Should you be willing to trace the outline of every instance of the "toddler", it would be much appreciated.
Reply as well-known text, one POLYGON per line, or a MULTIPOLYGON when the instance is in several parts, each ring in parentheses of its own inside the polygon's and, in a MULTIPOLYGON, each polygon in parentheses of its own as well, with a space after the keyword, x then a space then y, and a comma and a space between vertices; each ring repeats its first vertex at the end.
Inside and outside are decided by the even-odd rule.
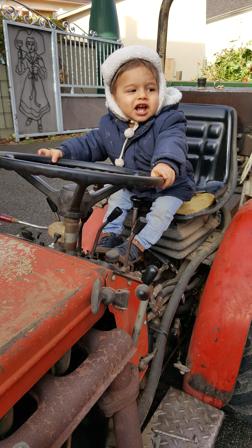
POLYGON ((104 81, 106 101, 108 113, 101 118, 98 129, 91 130, 87 135, 67 140, 57 149, 39 149, 38 154, 46 156, 50 156, 53 162, 57 162, 61 157, 91 162, 107 160, 108 156, 114 165, 146 172, 146 175, 159 176, 163 178, 162 188, 155 188, 142 191, 122 189, 110 196, 104 221, 116 206, 122 208, 122 214, 112 222, 106 225, 99 242, 99 247, 108 250, 117 247, 121 261, 125 259, 128 243, 120 237, 127 213, 132 207, 132 196, 147 196, 153 201, 149 212, 146 216, 146 225, 135 237, 132 243, 128 260, 133 263, 141 257, 142 252, 156 243, 170 224, 176 212, 183 202, 190 200, 195 190, 192 167, 187 157, 186 130, 186 122, 183 112, 177 108, 182 95, 176 88, 167 88, 162 70, 161 60, 156 52, 144 46, 129 46, 120 49, 111 54, 102 65, 102 73, 104 81))

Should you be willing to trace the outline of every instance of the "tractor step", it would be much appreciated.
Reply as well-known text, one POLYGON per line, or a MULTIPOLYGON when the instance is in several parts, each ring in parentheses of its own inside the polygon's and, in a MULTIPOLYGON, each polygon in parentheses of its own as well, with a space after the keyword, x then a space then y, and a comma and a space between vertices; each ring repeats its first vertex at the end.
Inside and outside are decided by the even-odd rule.
POLYGON ((191 396, 177 389, 170 388, 152 417, 145 430, 143 436, 144 444, 144 448, 213 448, 224 417, 224 413, 218 409, 206 404, 191 396))

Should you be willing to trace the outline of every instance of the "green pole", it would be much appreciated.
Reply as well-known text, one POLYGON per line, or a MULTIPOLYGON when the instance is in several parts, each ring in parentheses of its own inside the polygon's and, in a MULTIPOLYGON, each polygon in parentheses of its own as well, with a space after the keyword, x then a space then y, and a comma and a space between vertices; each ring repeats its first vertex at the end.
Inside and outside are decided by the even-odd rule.
POLYGON ((95 32, 98 37, 106 39, 115 40, 115 41, 120 39, 120 36, 118 20, 115 2, 114 0, 92 0, 91 12, 90 16, 89 27, 89 32, 95 32))

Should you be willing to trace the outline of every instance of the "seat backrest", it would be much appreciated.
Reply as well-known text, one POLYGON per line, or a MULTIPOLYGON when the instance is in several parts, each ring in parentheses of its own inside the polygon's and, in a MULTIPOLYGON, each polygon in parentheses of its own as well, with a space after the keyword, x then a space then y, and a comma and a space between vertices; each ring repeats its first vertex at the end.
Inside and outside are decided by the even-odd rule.
POLYGON ((218 184, 222 186, 226 184, 229 174, 232 145, 236 144, 236 111, 231 107, 223 105, 216 105, 181 103, 180 108, 185 114, 187 121, 187 139, 189 150, 188 155, 193 167, 196 184, 198 190, 202 190, 209 191, 209 186, 214 183, 218 184))

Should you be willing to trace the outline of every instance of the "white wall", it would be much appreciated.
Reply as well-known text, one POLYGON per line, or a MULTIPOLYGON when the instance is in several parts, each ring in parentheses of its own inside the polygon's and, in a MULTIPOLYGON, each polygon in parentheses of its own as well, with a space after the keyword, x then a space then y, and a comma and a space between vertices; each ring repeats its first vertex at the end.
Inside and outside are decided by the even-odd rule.
MULTIPOLYGON (((205 34, 206 0, 174 0, 170 10, 168 29, 167 57, 175 59, 176 66, 175 71, 182 70, 184 80, 190 80, 196 78, 199 73, 198 67, 203 62, 205 55, 205 34)), ((117 3, 117 9, 121 38, 124 45, 137 44, 143 44, 155 49, 156 45, 158 22, 159 12, 162 0, 125 0, 117 3)), ((88 30, 89 15, 80 19, 73 19, 78 25, 86 31, 88 30)))
POLYGON ((167 53, 168 57, 176 58, 176 70, 182 70, 184 80, 189 80, 197 78, 199 75, 199 66, 202 65, 205 58, 205 46, 206 24, 206 0, 174 0, 170 13, 168 27, 168 40, 167 53))
POLYGON ((220 21, 211 23, 207 25, 206 44, 206 56, 209 61, 214 59, 214 54, 221 51, 222 49, 241 46, 245 44, 250 40, 252 40, 251 23, 252 25, 252 11, 237 15, 224 19, 220 21))

